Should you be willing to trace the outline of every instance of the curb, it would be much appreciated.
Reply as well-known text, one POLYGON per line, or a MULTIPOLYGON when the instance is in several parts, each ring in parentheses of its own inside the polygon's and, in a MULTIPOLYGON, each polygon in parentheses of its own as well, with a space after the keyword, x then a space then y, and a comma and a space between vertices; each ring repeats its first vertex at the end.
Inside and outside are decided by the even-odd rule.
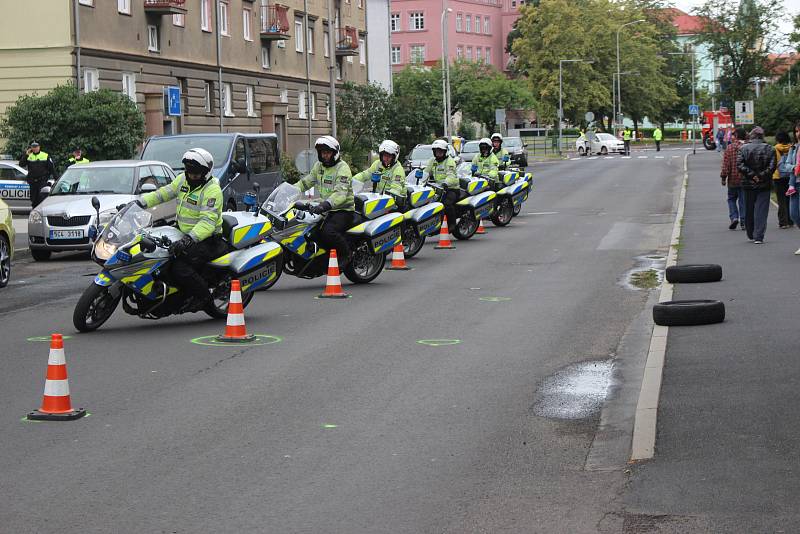
MULTIPOLYGON (((663 373, 669 327, 654 324, 652 333, 639 397, 636 408, 630 460, 635 461, 650 459, 654 457, 657 425, 657 412, 663 373)), ((688 185, 688 158, 690 154, 684 156, 684 174, 666 265, 668 267, 676 265, 685 208, 685 202, 688 185)), ((672 300, 674 285, 664 280, 662 283, 659 302, 672 300)))

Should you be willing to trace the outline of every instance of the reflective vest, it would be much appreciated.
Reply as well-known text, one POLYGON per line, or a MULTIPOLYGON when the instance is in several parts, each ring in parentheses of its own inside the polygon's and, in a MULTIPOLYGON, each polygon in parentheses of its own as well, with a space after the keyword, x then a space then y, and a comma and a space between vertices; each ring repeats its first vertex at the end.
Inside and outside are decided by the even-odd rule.
POLYGON ((449 156, 440 162, 437 161, 435 157, 430 159, 425 168, 431 181, 441 185, 445 185, 449 188, 459 188, 459 180, 456 171, 456 164, 452 157, 449 156))
POLYGON ((20 166, 28 169, 27 179, 29 183, 33 181, 38 181, 49 176, 55 177, 55 171, 53 163, 47 152, 41 151, 37 153, 23 154, 19 162, 20 166))
POLYGON ((222 234, 222 213, 223 195, 217 178, 213 177, 202 185, 192 188, 183 173, 167 185, 162 187, 155 191, 143 194, 141 198, 148 208, 177 198, 176 216, 178 227, 183 233, 190 235, 195 242, 200 242, 212 236, 222 234))
POLYGON ((499 165, 505 166, 511 164, 509 153, 506 148, 502 147, 497 151, 492 150, 492 152, 496 157, 498 159, 499 165), (509 156, 509 161, 504 161, 504 156, 509 156))
POLYGON ((330 203, 333 211, 355 211, 355 206, 352 185, 352 173, 347 163, 341 160, 332 167, 326 167, 320 162, 315 163, 308 175, 300 180, 296 185, 301 191, 305 191, 313 187, 317 189, 321 199, 330 203))
POLYGON ((656 128, 653 133, 653 139, 656 141, 661 141, 663 136, 662 131, 658 128, 656 128))
POLYGON ((388 168, 384 167, 380 160, 377 160, 367 169, 353 176, 353 179, 366 184, 371 181, 371 177, 373 173, 381 174, 381 178, 374 192, 381 193, 391 194, 405 198, 406 194, 406 176, 402 166, 399 162, 388 168))
POLYGON ((631 139, 631 130, 627 129, 623 131, 623 140, 626 141, 630 141, 631 139))
POLYGON ((497 179, 498 176, 499 164, 497 157, 491 153, 486 157, 482 157, 480 153, 476 154, 471 162, 478 165, 477 174, 487 176, 491 179, 497 179))
POLYGON ((90 163, 90 160, 83 156, 78 160, 73 156, 74 157, 70 157, 68 161, 70 165, 77 164, 83 164, 90 163))

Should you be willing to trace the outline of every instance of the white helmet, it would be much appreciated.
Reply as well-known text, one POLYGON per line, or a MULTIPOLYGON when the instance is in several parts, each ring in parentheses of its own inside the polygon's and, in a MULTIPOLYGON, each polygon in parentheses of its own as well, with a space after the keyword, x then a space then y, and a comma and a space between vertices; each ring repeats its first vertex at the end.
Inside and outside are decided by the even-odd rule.
POLYGON ((400 149, 399 145, 395 142, 391 140, 384 140, 379 146, 379 151, 378 149, 379 156, 384 153, 390 154, 392 157, 392 161, 390 165, 394 165, 399 155, 400 149))
POLYGON ((315 148, 318 154, 318 160, 325 165, 325 162, 322 160, 320 152, 323 148, 333 151, 334 154, 331 165, 335 164, 338 161, 340 153, 340 146, 338 141, 332 136, 327 135, 317 139, 315 142, 315 148))
POLYGON ((502 135, 498 133, 493 133, 491 136, 491 141, 493 141, 496 139, 500 141, 502 144, 503 139, 502 135))
POLYGON ((184 153, 182 160, 183 165, 186 172, 197 173, 201 173, 204 179, 209 179, 214 165, 213 157, 209 152, 202 148, 193 148, 184 153))
POLYGON ((490 138, 481 138, 479 141, 479 149, 482 156, 486 157, 492 148, 492 144, 490 138), (484 152, 484 145, 487 148, 484 152))
POLYGON ((447 142, 441 139, 436 139, 432 144, 432 149, 439 149, 447 151, 448 146, 447 142))

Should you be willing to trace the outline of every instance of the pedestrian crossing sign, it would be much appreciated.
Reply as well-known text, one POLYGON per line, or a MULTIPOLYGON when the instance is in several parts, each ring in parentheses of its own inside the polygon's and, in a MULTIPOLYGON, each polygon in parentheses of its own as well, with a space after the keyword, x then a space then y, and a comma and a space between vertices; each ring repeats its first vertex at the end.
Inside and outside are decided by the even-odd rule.
POLYGON ((699 115, 699 105, 694 104, 689 106, 689 114, 693 116, 695 116, 699 115))

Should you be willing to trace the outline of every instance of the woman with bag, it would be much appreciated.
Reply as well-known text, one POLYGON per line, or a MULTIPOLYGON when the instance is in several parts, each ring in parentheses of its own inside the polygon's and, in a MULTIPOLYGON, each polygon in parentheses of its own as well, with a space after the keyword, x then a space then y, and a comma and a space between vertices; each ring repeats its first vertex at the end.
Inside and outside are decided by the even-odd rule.
POLYGON ((789 198, 786 194, 788 191, 790 178, 792 174, 791 168, 793 167, 791 159, 794 147, 787 132, 783 131, 778 131, 775 136, 776 142, 775 149, 776 169, 773 175, 773 183, 776 194, 776 201, 778 205, 778 220, 780 229, 787 229, 792 227, 793 223, 789 217, 789 198))

